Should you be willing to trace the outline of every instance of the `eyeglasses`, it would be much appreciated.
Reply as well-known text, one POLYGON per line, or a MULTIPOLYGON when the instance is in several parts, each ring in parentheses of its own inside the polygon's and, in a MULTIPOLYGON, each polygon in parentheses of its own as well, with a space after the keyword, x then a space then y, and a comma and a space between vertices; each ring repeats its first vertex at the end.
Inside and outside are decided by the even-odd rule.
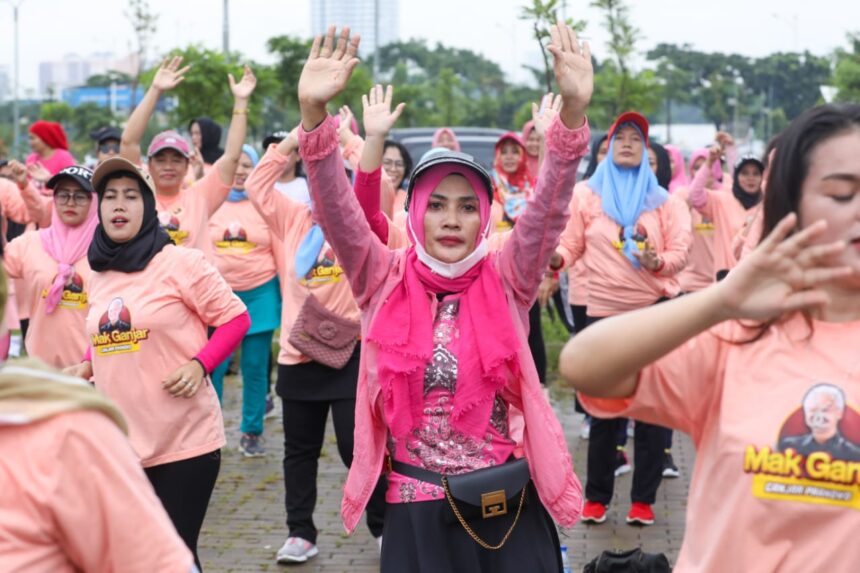
POLYGON ((406 164, 402 161, 386 159, 382 163, 383 167, 390 168, 404 169, 406 164))
POLYGON ((120 144, 116 143, 104 143, 99 145, 98 150, 101 153, 119 153, 120 149, 120 144))
POLYGON ((90 193, 76 192, 61 191, 54 194, 54 198, 55 202, 61 205, 67 205, 71 203, 77 206, 82 206, 87 204, 92 200, 92 196, 90 193))

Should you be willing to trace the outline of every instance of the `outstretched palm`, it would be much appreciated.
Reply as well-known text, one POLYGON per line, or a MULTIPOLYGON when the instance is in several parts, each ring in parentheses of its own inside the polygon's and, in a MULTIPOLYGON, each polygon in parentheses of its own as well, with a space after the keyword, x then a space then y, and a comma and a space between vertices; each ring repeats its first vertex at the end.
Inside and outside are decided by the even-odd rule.
POLYGON ((298 87, 299 100, 313 104, 325 104, 344 89, 354 68, 359 63, 356 56, 360 40, 359 36, 350 37, 348 26, 342 29, 335 46, 335 26, 330 26, 323 40, 319 37, 315 37, 308 59, 303 68, 298 87))
POLYGON ((381 85, 375 85, 367 95, 362 96, 363 110, 363 120, 365 132, 368 137, 375 136, 385 136, 396 122, 404 108, 405 104, 400 102, 393 112, 391 108, 393 96, 393 87, 389 85, 385 91, 381 85))
POLYGON ((236 100, 247 100, 253 92, 256 86, 257 80, 250 67, 246 64, 243 69, 243 75, 240 81, 237 83, 232 74, 228 74, 228 76, 231 92, 236 100))
POLYGON ((554 96, 551 91, 542 98, 540 107, 535 103, 532 104, 532 117, 535 130, 541 138, 544 138, 546 132, 553 121, 560 111, 562 106, 562 99, 561 95, 554 96))
POLYGON ((560 21, 550 29, 551 42, 547 49, 554 55, 554 73, 560 94, 565 101, 584 108, 590 100, 593 90, 593 69, 590 48, 586 41, 580 46, 575 31, 560 21))
POLYGON ((172 89, 179 85, 184 79, 184 75, 190 69, 190 65, 180 68, 183 58, 180 56, 176 56, 171 59, 165 59, 157 71, 152 82, 152 87, 161 91, 167 91, 172 89))

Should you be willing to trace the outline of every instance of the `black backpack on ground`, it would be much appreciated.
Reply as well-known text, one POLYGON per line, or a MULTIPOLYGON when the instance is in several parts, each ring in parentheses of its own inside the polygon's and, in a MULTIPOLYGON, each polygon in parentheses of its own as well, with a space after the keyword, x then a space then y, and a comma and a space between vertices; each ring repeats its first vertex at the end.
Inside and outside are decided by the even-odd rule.
POLYGON ((651 554, 643 552, 640 548, 620 552, 605 551, 585 566, 583 573, 670 573, 672 569, 667 558, 663 553, 651 554))

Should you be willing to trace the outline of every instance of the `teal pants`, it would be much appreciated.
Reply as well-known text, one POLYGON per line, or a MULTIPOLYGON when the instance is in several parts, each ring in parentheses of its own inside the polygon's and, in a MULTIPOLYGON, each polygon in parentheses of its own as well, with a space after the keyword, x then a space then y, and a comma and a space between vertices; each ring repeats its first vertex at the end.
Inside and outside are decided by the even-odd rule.
MULTIPOLYGON (((241 345, 240 365, 243 381, 243 395, 241 432, 260 436, 263 432, 263 421, 269 382, 269 357, 271 350, 273 331, 266 331, 245 336, 241 345)), ((230 361, 229 357, 213 371, 211 378, 219 399, 222 400, 224 377, 228 369, 230 361)))

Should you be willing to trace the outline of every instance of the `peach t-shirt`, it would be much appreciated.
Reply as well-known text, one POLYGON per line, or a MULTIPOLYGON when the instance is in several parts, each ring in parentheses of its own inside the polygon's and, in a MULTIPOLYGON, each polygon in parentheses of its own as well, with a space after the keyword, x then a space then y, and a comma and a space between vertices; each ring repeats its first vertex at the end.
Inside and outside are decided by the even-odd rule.
MULTIPOLYGON (((694 292, 702 289, 715 282, 716 278, 714 267, 714 243, 715 225, 713 221, 705 217, 697 210, 690 206, 690 212, 692 223, 692 240, 686 267, 679 273, 678 278, 682 291, 687 292, 694 292)), ((679 188, 672 194, 689 205, 689 188, 684 186, 679 188)))
POLYGON ((214 254, 214 263, 231 288, 237 291, 249 291, 271 280, 278 273, 272 248, 273 240, 268 226, 248 199, 236 202, 226 201, 209 220, 209 234, 214 254))
POLYGON ((308 206, 293 201, 276 190, 274 184, 283 172, 287 158, 278 152, 276 144, 272 144, 246 182, 246 189, 253 203, 266 220, 273 234, 280 239, 281 245, 275 249, 282 253, 281 276, 283 299, 281 323, 279 364, 290 365, 306 362, 310 360, 288 342, 292 326, 310 292, 330 311, 342 317, 358 321, 360 314, 346 277, 328 242, 323 245, 316 263, 308 274, 300 279, 295 276, 295 257, 298 248, 313 224, 311 212, 308 206))
MULTIPOLYGON (((568 270, 569 287, 568 290, 568 303, 575 306, 586 306, 588 295, 588 273, 582 258, 579 258, 568 270)), ((582 187, 587 188, 586 181, 581 181, 573 188, 576 189, 582 187)), ((572 200, 570 208, 572 213, 574 205, 572 200)))
POLYGON ((209 260, 213 260, 212 245, 209 239, 209 220, 225 201, 231 188, 221 181, 219 169, 213 168, 189 188, 183 189, 175 196, 156 195, 156 201, 160 223, 167 231, 175 244, 198 249, 204 252, 209 260))
POLYGON ((734 256, 733 240, 744 227, 751 224, 757 210, 753 207, 748 212, 735 197, 731 191, 721 191, 706 190, 706 201, 698 210, 704 218, 713 221, 715 227, 714 232, 714 275, 717 271, 732 269, 739 260, 734 256))
POLYGON ((688 500, 685 535, 675 572, 802 571, 857 572, 860 550, 855 536, 860 522, 860 360, 855 343, 860 337, 860 321, 841 323, 813 322, 811 330, 799 314, 750 344, 734 344, 730 341, 750 339, 750 332, 733 323, 724 324, 693 339, 670 354, 641 371, 636 391, 630 399, 609 400, 579 396, 588 412, 601 417, 628 416, 690 433, 697 451, 688 500))
POLYGON ((90 309, 86 323, 86 333, 92 349, 92 363, 96 387, 116 404, 128 421, 130 439, 145 468, 198 456, 220 448, 225 442, 222 416, 215 390, 207 380, 193 398, 175 398, 161 387, 162 380, 191 360, 207 343, 207 325, 220 326, 246 311, 245 307, 201 251, 168 245, 152 259, 143 271, 132 273, 113 271, 93 272, 90 284, 90 309))
POLYGON ((45 314, 45 303, 47 294, 58 271, 58 263, 45 251, 38 231, 30 231, 18 237, 8 244, 5 250, 4 264, 8 275, 25 286, 17 295, 25 297, 20 302, 26 306, 30 320, 26 341, 26 347, 29 355, 36 357, 55 367, 61 368, 79 363, 88 345, 85 333, 85 322, 88 310, 88 291, 91 272, 86 255, 74 264, 75 274, 65 287, 60 301, 52 314, 45 314))
POLYGON ((655 210, 642 213, 637 224, 637 234, 643 238, 640 249, 646 239, 664 262, 664 268, 656 273, 644 269, 636 269, 622 253, 621 227, 603 212, 601 198, 586 185, 575 189, 571 206, 571 217, 561 236, 558 252, 570 266, 582 257, 588 274, 588 292, 587 305, 589 317, 605 317, 651 305, 663 297, 674 297, 681 291, 676 276, 686 264, 691 236, 691 225, 689 211, 686 205, 674 196, 669 196, 665 203, 655 210))
POLYGON ((119 571, 131 573, 189 573, 193 562, 192 555, 179 536, 155 494, 125 436, 104 414, 92 411, 72 411, 26 425, 0 425, 0 509, 0 570, 18 573, 111 573, 119 571))

